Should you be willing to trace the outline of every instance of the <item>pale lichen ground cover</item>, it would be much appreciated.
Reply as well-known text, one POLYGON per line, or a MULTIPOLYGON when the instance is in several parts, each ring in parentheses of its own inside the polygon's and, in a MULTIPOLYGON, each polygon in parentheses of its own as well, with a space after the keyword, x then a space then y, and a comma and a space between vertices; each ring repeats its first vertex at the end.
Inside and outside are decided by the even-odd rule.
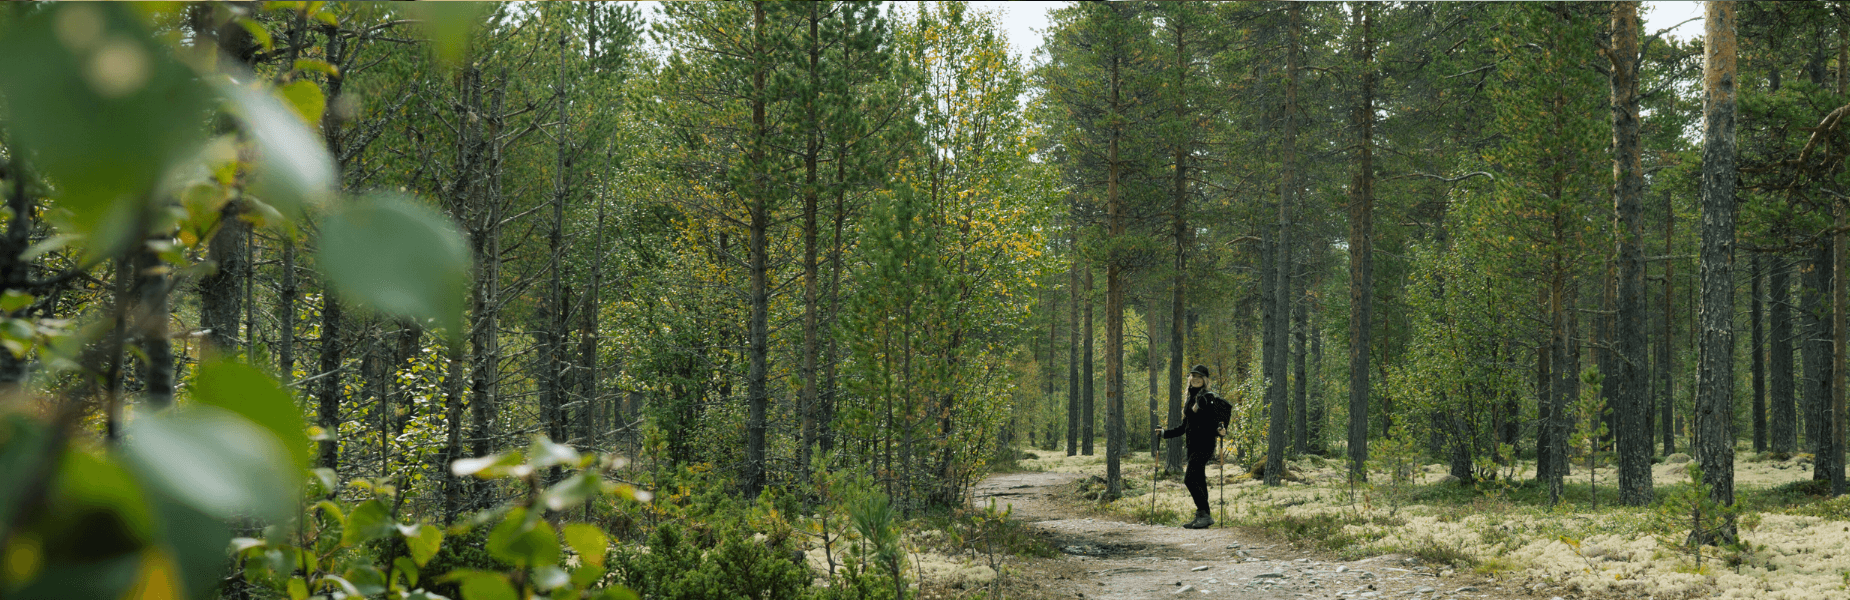
MULTIPOLYGON (((1280 524, 1335 521, 1346 541, 1311 540, 1351 558, 1379 554, 1456 557, 1457 570, 1471 569, 1520 585, 1544 586, 1552 594, 1656 600, 1705 597, 1780 600, 1850 598, 1850 522, 1775 512, 1758 513, 1758 523, 1740 533, 1751 548, 1730 564, 1718 557, 1729 553, 1709 546, 1700 572, 1690 555, 1671 544, 1682 541, 1681 532, 1667 530, 1651 509, 1602 506, 1595 510, 1586 505, 1587 471, 1576 467, 1567 485, 1580 489, 1578 504, 1566 503, 1553 509, 1510 502, 1487 494, 1472 500, 1422 504, 1394 500, 1413 496, 1384 484, 1350 490, 1337 463, 1312 459, 1291 464, 1308 482, 1273 488, 1235 477, 1243 471, 1229 465, 1223 489, 1216 466, 1209 465, 1210 500, 1232 525, 1279 531, 1280 524)), ((1099 509, 1129 515, 1165 514, 1192 515, 1193 506, 1180 482, 1172 479, 1158 482, 1154 500, 1143 492, 1151 486, 1150 456, 1142 454, 1129 457, 1122 472, 1131 494, 1099 509)), ((1741 494, 1810 478, 1811 464, 1802 460, 1757 460, 1744 456, 1737 462, 1736 487, 1741 494)), ((1037 452, 1039 457, 1021 462, 1024 468, 1104 476, 1104 458, 1037 452)), ((1661 486, 1687 482, 1683 463, 1655 465, 1654 482, 1661 486)), ((1423 485, 1435 484, 1447 473, 1442 465, 1427 465, 1414 478, 1423 485)), ((1602 467, 1595 481, 1610 494, 1614 472, 1602 467)))

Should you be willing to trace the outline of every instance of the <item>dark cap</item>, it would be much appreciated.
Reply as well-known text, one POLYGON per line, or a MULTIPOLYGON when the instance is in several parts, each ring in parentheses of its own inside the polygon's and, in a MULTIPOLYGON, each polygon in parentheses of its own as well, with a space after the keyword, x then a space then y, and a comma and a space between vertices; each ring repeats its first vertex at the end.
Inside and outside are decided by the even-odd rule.
POLYGON ((1204 378, 1211 378, 1208 368, 1204 365, 1197 364, 1191 369, 1190 374, 1199 375, 1204 378))

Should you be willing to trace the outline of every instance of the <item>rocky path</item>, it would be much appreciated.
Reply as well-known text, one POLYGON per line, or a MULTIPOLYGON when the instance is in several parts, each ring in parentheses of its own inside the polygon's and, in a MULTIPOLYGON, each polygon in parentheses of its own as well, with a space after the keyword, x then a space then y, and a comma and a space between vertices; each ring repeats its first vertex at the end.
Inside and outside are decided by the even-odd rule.
POLYGON ((1153 526, 1085 515, 1075 487, 1079 474, 1049 472, 991 475, 974 489, 975 502, 1013 506, 1013 516, 1050 535, 1068 567, 1039 586, 1053 597, 1117 600, 1211 596, 1220 598, 1261 600, 1310 598, 1355 600, 1389 598, 1465 600, 1530 598, 1527 594, 1499 589, 1498 584, 1442 576, 1401 556, 1391 555, 1353 561, 1342 561, 1261 541, 1235 528, 1196 530, 1153 526))

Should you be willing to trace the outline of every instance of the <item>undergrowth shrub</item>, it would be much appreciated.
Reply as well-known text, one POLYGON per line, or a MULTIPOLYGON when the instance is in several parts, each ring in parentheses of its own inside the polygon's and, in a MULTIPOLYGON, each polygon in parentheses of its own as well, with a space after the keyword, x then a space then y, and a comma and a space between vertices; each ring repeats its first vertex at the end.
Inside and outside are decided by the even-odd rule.
POLYGON ((796 554, 787 537, 752 536, 739 529, 713 530, 690 529, 678 523, 669 522, 658 527, 649 537, 645 547, 624 547, 613 555, 614 569, 621 583, 640 592, 644 599, 674 600, 802 598, 810 580, 810 573, 806 565, 793 558, 796 554))

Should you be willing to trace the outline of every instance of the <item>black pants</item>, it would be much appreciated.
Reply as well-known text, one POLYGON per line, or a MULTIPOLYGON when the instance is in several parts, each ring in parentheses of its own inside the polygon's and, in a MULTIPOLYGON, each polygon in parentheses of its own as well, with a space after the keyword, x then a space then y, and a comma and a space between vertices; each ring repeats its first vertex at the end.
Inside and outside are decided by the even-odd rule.
POLYGON ((1206 514, 1210 511, 1208 499, 1208 482, 1204 469, 1214 456, 1214 450, 1211 445, 1203 448, 1189 447, 1187 465, 1183 482, 1193 500, 1197 510, 1197 514, 1206 514))

